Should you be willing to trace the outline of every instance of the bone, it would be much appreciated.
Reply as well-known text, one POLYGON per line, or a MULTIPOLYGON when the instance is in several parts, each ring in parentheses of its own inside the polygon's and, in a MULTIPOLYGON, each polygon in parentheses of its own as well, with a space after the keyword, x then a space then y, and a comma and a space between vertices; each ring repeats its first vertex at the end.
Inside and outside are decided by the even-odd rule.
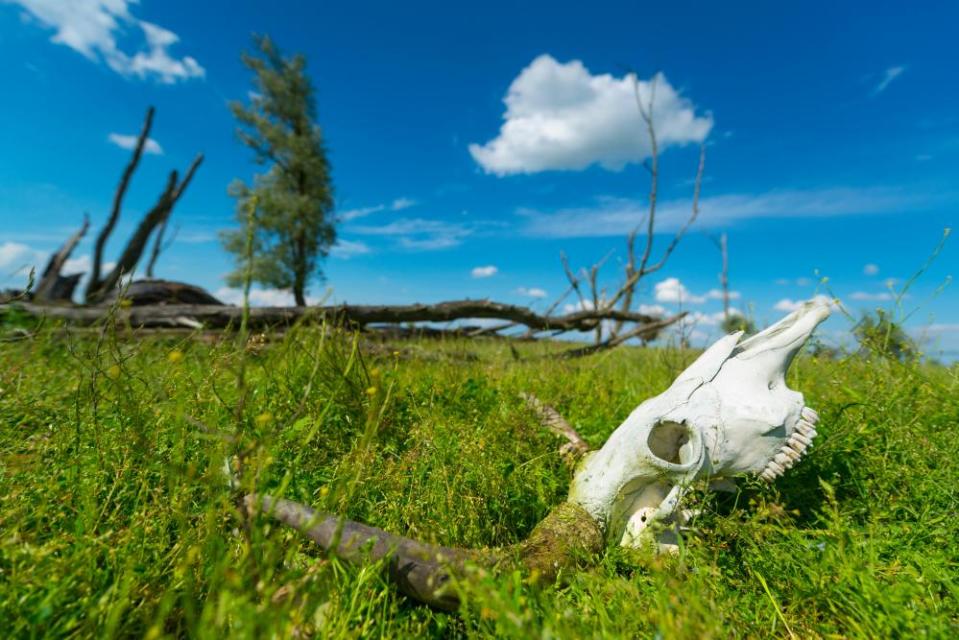
POLYGON ((793 465, 801 459, 801 452, 795 450, 787 446, 784 446, 780 455, 784 455, 791 460, 793 465))
POLYGON ((791 442, 800 443, 803 447, 807 447, 813 444, 812 438, 808 437, 808 436, 798 432, 796 432, 791 435, 789 439, 791 442))
POLYGON ((794 464, 795 460, 784 453, 779 453, 774 456, 774 462, 778 464, 782 467, 787 470, 791 468, 794 464))
POLYGON ((770 483, 796 465, 816 434, 817 413, 805 406, 803 396, 782 384, 788 367, 816 326, 829 315, 829 305, 811 302, 754 337, 741 341, 741 334, 732 334, 717 341, 689 366, 664 393, 639 405, 601 448, 584 460, 573 479, 569 498, 602 523, 606 537, 625 546, 639 546, 654 539, 663 524, 674 521, 678 505, 663 498, 668 493, 681 498, 689 484, 703 476, 713 481, 753 474, 770 483), (787 416, 785 424, 770 421, 770 416, 787 416))

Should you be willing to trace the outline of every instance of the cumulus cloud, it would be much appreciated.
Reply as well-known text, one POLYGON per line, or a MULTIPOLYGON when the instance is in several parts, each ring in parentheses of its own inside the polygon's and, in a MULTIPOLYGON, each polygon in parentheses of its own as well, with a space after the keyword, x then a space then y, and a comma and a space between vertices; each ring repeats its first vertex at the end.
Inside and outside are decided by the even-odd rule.
POLYGON ((21 243, 8 241, 0 244, 0 269, 15 269, 19 270, 24 268, 39 267, 39 263, 43 260, 44 254, 35 250, 29 246, 21 243))
MULTIPOLYGON (((533 60, 512 82, 504 99, 506 110, 498 136, 484 144, 470 144, 469 150, 473 158, 486 172, 499 175, 532 173, 549 170, 581 170, 596 163, 609 170, 620 170, 628 163, 640 162, 650 156, 651 148, 638 112, 632 76, 616 77, 609 74, 594 75, 578 60, 562 63, 545 53, 533 60)), ((679 94, 661 73, 651 80, 638 82, 640 97, 645 105, 653 95, 653 115, 660 151, 670 146, 703 141, 713 126, 711 115, 697 116, 693 104, 679 94)))
POLYGON ((535 287, 528 288, 526 287, 520 287, 516 290, 518 294, 524 296, 538 299, 545 298, 549 295, 544 289, 535 287))
MULTIPOLYGON (((66 260, 61 271, 61 275, 67 275, 79 273, 89 273, 92 268, 92 260, 89 253, 81 256, 72 258, 66 260)), ((103 270, 109 272, 114 265, 102 265, 103 270)))
POLYGON ((349 221, 369 216, 369 215, 383 211, 400 211, 415 206, 419 202, 413 199, 405 197, 400 197, 395 199, 389 204, 382 204, 366 207, 349 209, 339 213, 338 217, 343 221, 349 221))
POLYGON ((656 302, 677 303, 690 303, 695 304, 705 302, 706 298, 703 296, 696 296, 689 291, 681 282, 678 278, 671 277, 656 284, 654 288, 655 298, 656 302))
MULTIPOLYGON (((295 306, 295 300, 291 291, 278 289, 263 289, 255 288, 250 290, 249 298, 251 306, 295 306)), ((241 305, 243 300, 243 292, 240 288, 221 287, 214 293, 215 297, 227 304, 241 305)), ((318 298, 307 296, 307 304, 318 304, 318 298)))
POLYGON ((403 218, 384 225, 377 226, 359 225, 348 227, 347 230, 355 234, 395 237, 398 245, 404 249, 414 251, 426 251, 450 248, 461 244, 464 239, 473 233, 473 228, 467 225, 439 220, 415 218, 411 219, 403 218))
MULTIPOLYGON (((800 308, 807 300, 794 300, 787 298, 785 298, 778 301, 774 306, 775 310, 786 312, 791 312, 800 308)), ((834 304, 833 300, 827 296, 823 295, 817 295, 814 299, 818 301, 823 301, 831 303, 829 304, 834 304)))
POLYGON ((880 270, 878 265, 871 263, 864 265, 863 270, 864 275, 871 276, 877 275, 880 270))
MULTIPOLYGON (((657 302, 689 304, 701 304, 709 300, 723 300, 723 292, 718 289, 712 289, 701 295, 693 294, 678 278, 670 277, 656 284, 654 288, 654 297, 657 302)), ((730 291, 728 297, 732 300, 740 299, 741 295, 739 291, 730 291)))
POLYGON ((893 294, 889 292, 878 292, 874 293, 861 291, 857 291, 850 294, 850 299, 858 301, 889 301, 894 299, 893 294))
POLYGON ((344 259, 348 259, 355 256, 369 254, 371 251, 370 247, 364 243, 359 241, 352 241, 343 239, 339 239, 335 245, 330 250, 330 255, 337 258, 344 259))
POLYGON ((637 312, 652 316, 665 316, 669 313, 667 309, 661 305, 640 304, 637 312))
POLYGON ((92 61, 103 62, 112 70, 126 77, 152 78, 166 84, 188 79, 205 77, 205 69, 191 56, 176 58, 170 55, 168 49, 179 41, 179 37, 173 32, 153 23, 137 19, 129 10, 137 0, 11 0, 24 9, 25 14, 43 26, 55 31, 50 41, 69 47, 92 61), (130 27, 135 27, 142 37, 141 49, 131 55, 119 47, 117 39, 121 34, 127 38, 130 34, 130 27))
POLYGON ((498 268, 492 264, 487 266, 480 266, 474 267, 471 271, 471 277, 479 279, 484 278, 492 277, 498 272, 498 268))
POLYGON ((390 208, 391 210, 396 211, 402 210, 416 205, 417 201, 413 199, 405 197, 401 197, 396 199, 391 203, 390 208))
POLYGON ((873 90, 873 96, 877 95, 885 91, 892 82, 901 76, 906 69, 906 67, 902 65, 888 67, 883 73, 882 77, 873 90))
MULTIPOLYGON (((848 215, 885 213, 909 210, 921 210, 943 200, 947 197, 918 195, 887 187, 857 188, 836 187, 832 188, 800 190, 780 190, 757 194, 729 194, 704 198, 700 202, 700 214, 696 223, 699 228, 724 228, 740 220, 759 218, 812 218, 848 215)), ((517 213, 525 222, 521 229, 524 234, 535 237, 597 237, 622 236, 643 222, 648 212, 648 202, 636 199, 601 197, 593 205, 560 209, 550 213, 533 209, 520 209, 517 213)), ((657 208, 657 232, 676 231, 690 216, 691 200, 663 201, 657 208)))
MULTIPOLYGON (((134 149, 138 139, 138 135, 130 135, 115 133, 110 133, 107 138, 109 142, 123 149, 130 150, 134 149)), ((163 150, 157 141, 152 138, 147 138, 144 145, 144 152, 148 154, 163 155, 163 150)))

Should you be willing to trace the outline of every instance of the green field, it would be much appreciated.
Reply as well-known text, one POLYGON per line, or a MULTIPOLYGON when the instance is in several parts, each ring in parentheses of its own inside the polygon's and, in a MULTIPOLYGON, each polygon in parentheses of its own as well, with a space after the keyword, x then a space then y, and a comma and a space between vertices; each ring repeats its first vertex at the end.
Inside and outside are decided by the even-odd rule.
POLYGON ((661 392, 697 354, 668 348, 624 348, 570 362, 540 358, 551 346, 517 342, 518 361, 506 341, 410 340, 386 343, 306 327, 241 347, 228 335, 215 342, 195 336, 133 338, 122 333, 69 334, 47 327, 29 338, 0 343, 0 634, 4 637, 517 637, 522 638, 959 637, 959 368, 852 356, 836 359, 799 358, 788 380, 822 416, 813 453, 773 486, 744 480, 738 494, 693 493, 690 503, 704 510, 675 558, 610 547, 593 568, 569 575, 556 586, 533 587, 519 573, 489 576, 461 588, 465 604, 458 613, 441 613, 408 600, 387 582, 379 566, 355 567, 326 556, 294 532, 261 519, 246 523, 221 472, 226 456, 240 455, 244 488, 266 491, 422 540, 467 547, 504 546, 520 540, 565 496, 570 474, 557 452, 561 441, 543 429, 517 394, 526 390, 556 407, 595 448, 642 399, 661 392))

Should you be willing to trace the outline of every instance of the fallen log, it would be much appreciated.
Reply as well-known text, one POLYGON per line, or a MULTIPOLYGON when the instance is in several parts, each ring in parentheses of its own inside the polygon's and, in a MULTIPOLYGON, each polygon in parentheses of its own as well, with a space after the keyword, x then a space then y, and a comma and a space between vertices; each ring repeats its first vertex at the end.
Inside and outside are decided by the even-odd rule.
MULTIPOLYGON (((287 327, 302 320, 325 321, 363 327, 370 324, 389 324, 419 322, 445 322, 474 318, 507 320, 539 331, 590 331, 604 320, 620 320, 658 328, 666 321, 644 314, 610 309, 581 311, 559 316, 540 315, 525 307, 484 300, 461 300, 434 304, 388 305, 338 305, 307 307, 254 307, 249 310, 251 328, 287 327)), ((96 324, 112 316, 119 325, 147 328, 193 326, 205 328, 223 328, 239 325, 243 311, 241 307, 206 304, 171 304, 122 307, 113 312, 109 305, 61 307, 18 302, 0 306, 0 311, 11 306, 29 315, 62 320, 82 326, 96 324)))
POLYGON ((175 304, 184 305, 208 305, 225 306, 222 302, 202 288, 187 283, 158 279, 142 279, 133 281, 123 288, 115 288, 104 299, 103 304, 110 305, 114 303, 119 295, 126 304, 137 307, 142 306, 175 304))

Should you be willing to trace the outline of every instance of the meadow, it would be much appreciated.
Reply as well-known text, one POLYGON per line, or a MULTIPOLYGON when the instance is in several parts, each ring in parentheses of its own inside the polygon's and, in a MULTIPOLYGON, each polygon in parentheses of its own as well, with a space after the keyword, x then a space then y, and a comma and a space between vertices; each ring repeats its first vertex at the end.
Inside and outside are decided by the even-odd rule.
POLYGON ((529 391, 558 409, 596 448, 638 403, 664 389, 697 353, 669 347, 626 347, 576 360, 540 358, 556 346, 499 340, 433 339, 375 340, 348 332, 305 327, 242 341, 227 333, 212 339, 197 334, 141 335, 129 330, 80 332, 46 325, 23 335, 7 331, 0 347, 0 626, 9 638, 168 637, 222 638, 485 637, 548 638, 798 638, 959 637, 959 368, 858 354, 798 358, 788 380, 822 416, 813 453, 772 486, 748 479, 731 495, 696 491, 689 502, 703 511, 674 557, 610 547, 592 568, 567 575, 556 586, 532 586, 520 572, 488 576, 460 587, 464 604, 457 613, 440 612, 410 601, 387 582, 379 565, 355 566, 327 556, 296 533, 262 518, 243 518, 222 469, 226 458, 241 462, 242 489, 266 491, 425 541, 465 547, 495 547, 518 542, 565 495, 571 474, 557 451, 562 442, 543 428, 518 394, 529 391))

